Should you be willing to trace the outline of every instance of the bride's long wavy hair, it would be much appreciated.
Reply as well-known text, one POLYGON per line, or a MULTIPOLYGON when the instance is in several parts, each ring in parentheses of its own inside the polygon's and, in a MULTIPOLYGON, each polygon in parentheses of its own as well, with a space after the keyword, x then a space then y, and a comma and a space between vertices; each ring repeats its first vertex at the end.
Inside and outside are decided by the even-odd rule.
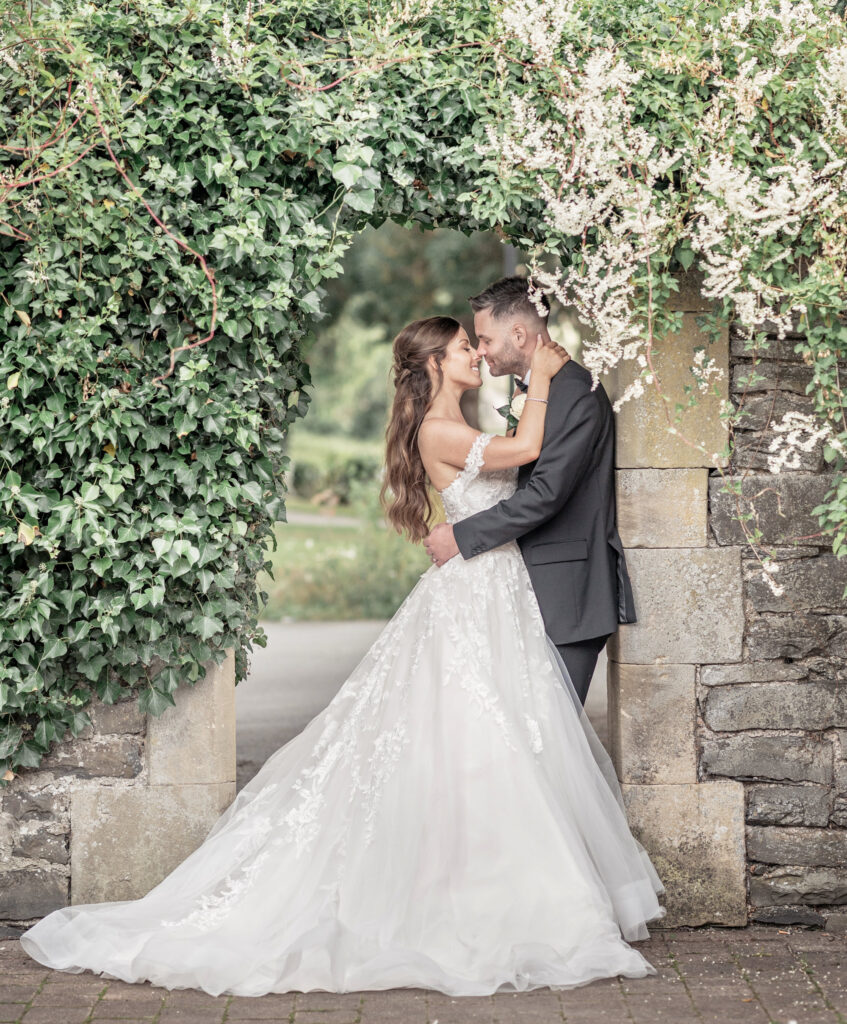
POLYGON ((413 542, 420 542, 429 532, 429 522, 433 512, 426 472, 417 446, 417 436, 422 421, 443 381, 441 365, 447 346, 460 330, 461 324, 451 316, 435 316, 412 322, 402 329, 393 341, 395 393, 386 433, 386 468, 380 498, 389 522, 400 533, 405 532, 413 542), (436 357, 438 384, 434 390, 427 368, 429 357, 436 357))

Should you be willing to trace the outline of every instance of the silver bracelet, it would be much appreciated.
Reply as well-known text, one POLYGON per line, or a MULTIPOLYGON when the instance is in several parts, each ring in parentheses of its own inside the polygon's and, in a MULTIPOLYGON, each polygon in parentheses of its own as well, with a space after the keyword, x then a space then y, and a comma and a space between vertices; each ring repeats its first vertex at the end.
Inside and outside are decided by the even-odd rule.
POLYGON ((527 396, 527 401, 533 401, 540 402, 544 404, 548 404, 548 400, 527 396))

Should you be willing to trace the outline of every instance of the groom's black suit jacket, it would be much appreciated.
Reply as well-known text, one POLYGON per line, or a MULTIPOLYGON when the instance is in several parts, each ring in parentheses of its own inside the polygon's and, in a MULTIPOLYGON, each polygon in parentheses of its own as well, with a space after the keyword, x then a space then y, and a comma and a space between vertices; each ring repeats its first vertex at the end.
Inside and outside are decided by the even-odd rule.
POLYGON ((590 371, 571 359, 551 379, 541 454, 536 461, 519 468, 516 494, 453 525, 459 550, 466 559, 515 539, 520 546, 539 604, 547 633, 555 644, 569 643, 615 632, 619 623, 636 622, 631 584, 616 523, 614 466, 615 430, 613 411, 602 383, 592 392, 590 371))

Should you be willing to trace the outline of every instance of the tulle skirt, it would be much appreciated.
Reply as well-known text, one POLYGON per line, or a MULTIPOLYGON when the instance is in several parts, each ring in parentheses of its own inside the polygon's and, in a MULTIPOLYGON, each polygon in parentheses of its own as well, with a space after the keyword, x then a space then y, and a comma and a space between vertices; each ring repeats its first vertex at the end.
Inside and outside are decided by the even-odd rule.
POLYGON ((49 914, 20 937, 25 952, 47 966, 70 972, 90 970, 111 978, 246 996, 292 991, 348 991, 411 987, 431 988, 455 996, 548 987, 567 988, 612 975, 643 976, 656 971, 627 941, 647 937, 646 922, 664 916, 657 897, 664 889, 646 853, 629 831, 615 774, 573 692, 565 667, 547 636, 519 549, 510 543, 470 560, 457 559, 426 572, 328 706, 297 736, 274 753, 216 822, 202 845, 141 900, 70 906, 49 914))

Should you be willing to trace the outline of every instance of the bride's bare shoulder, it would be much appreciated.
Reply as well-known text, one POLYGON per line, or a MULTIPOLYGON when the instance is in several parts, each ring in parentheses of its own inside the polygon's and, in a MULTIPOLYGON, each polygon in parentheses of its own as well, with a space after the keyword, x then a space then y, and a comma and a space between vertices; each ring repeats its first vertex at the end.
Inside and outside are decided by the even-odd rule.
POLYGON ((457 445, 470 445, 479 432, 465 422, 443 417, 425 417, 421 423, 418 435, 421 447, 436 452, 445 448, 450 449, 457 445))
POLYGON ((434 469, 439 465, 462 469, 471 445, 479 432, 475 430, 467 423, 441 417, 425 417, 421 423, 418 435, 419 450, 423 461, 434 469))

